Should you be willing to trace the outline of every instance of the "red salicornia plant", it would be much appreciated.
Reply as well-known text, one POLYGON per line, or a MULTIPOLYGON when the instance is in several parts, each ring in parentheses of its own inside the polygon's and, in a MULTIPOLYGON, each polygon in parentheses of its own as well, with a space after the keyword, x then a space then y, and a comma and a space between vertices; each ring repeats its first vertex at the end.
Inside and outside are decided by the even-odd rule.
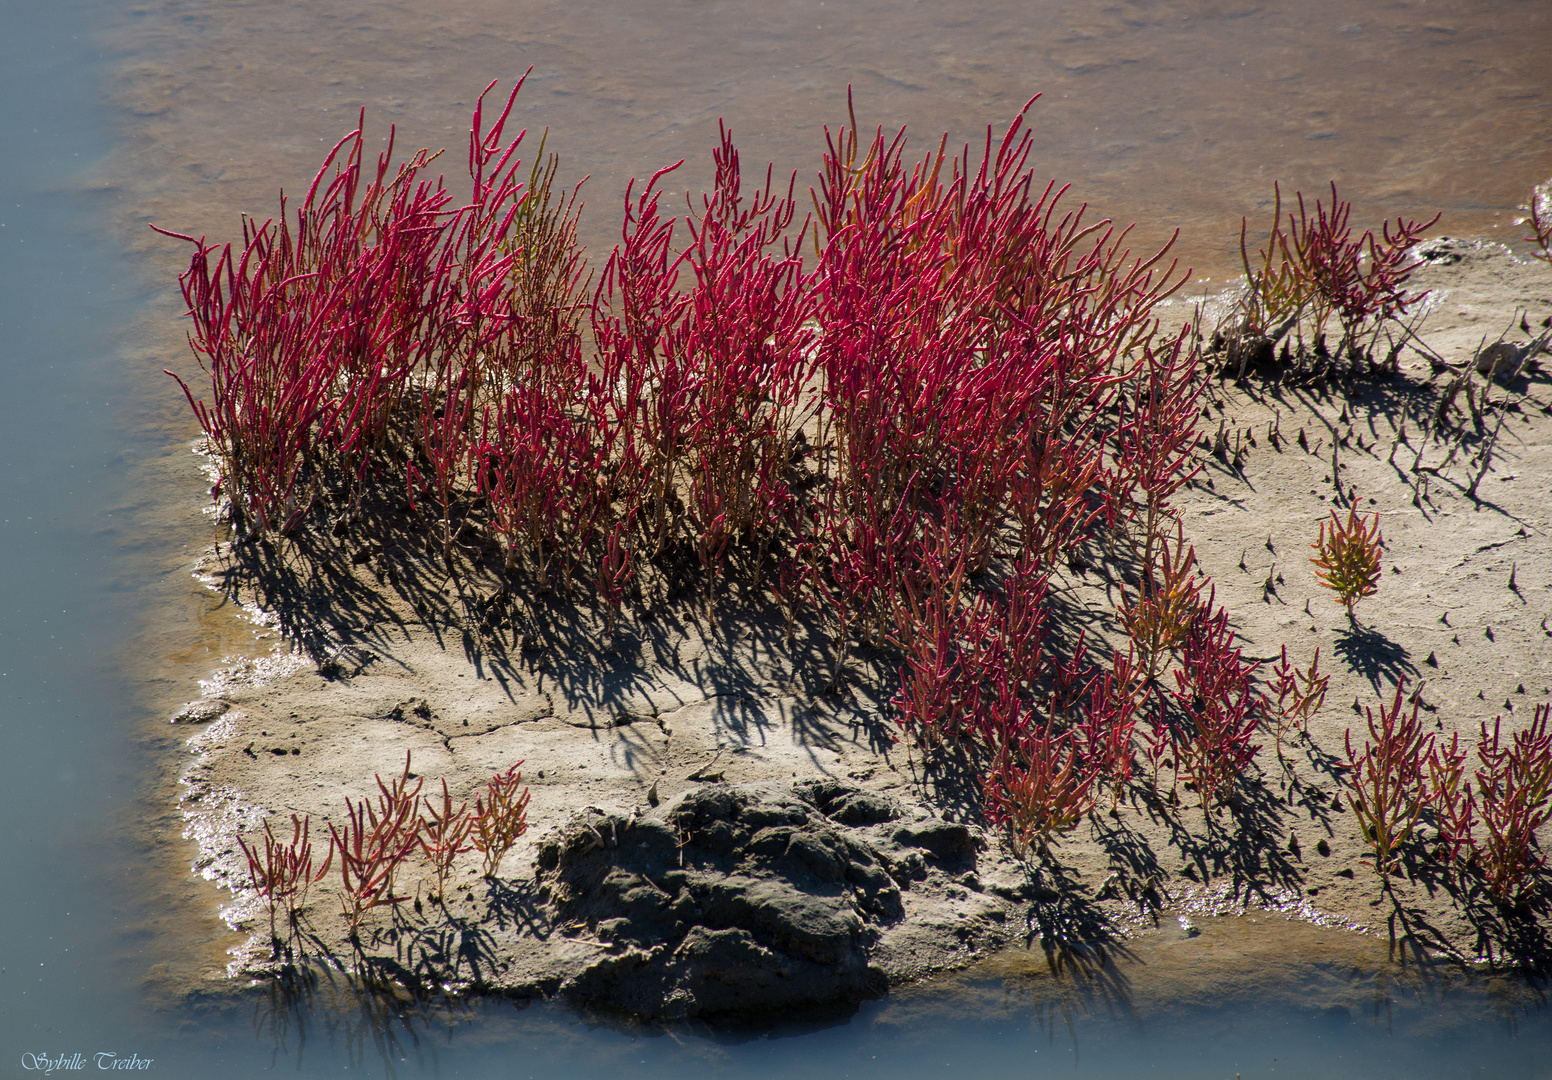
POLYGON ((292 814, 293 835, 289 843, 282 843, 274 836, 269 821, 265 820, 262 851, 257 841, 251 846, 239 836, 236 841, 246 857, 251 885, 267 903, 272 941, 277 938, 275 920, 277 907, 284 904, 288 918, 288 925, 294 925, 300 908, 311 885, 322 879, 329 869, 333 855, 333 848, 321 866, 315 871, 310 838, 310 816, 292 814))
POLYGON ((485 856, 484 877, 495 877, 504 856, 527 830, 526 810, 531 796, 529 789, 521 785, 520 761, 488 780, 484 794, 477 797, 472 822, 472 846, 485 856))
POLYGON ((1149 682, 1157 677, 1168 655, 1176 653, 1185 642, 1200 608, 1203 579, 1197 577, 1194 547, 1185 545, 1182 526, 1177 523, 1177 533, 1173 546, 1167 538, 1161 540, 1157 552, 1157 566, 1145 565, 1142 596, 1130 601, 1123 590, 1119 616, 1142 666, 1142 677, 1149 682))
POLYGON ((1495 901, 1509 906, 1522 900, 1547 862, 1537 840, 1537 830, 1552 817, 1552 733, 1547 729, 1552 706, 1541 705, 1529 727, 1502 740, 1501 720, 1496 718, 1490 731, 1484 721, 1477 750, 1479 765, 1475 772, 1477 816, 1483 830, 1480 838, 1473 836, 1472 851, 1495 901))
POLYGON ((1260 747, 1252 743, 1259 721, 1259 700, 1251 688, 1251 678, 1259 663, 1244 660, 1241 650, 1233 646, 1234 633, 1222 608, 1213 609, 1212 594, 1200 604, 1181 648, 1181 665, 1175 672, 1177 687, 1172 695, 1184 718, 1174 733, 1174 749, 1177 771, 1195 787, 1204 813, 1216 798, 1226 798, 1243 771, 1249 767, 1260 747))
POLYGON ((610 638, 614 637, 620 607, 626 587, 634 573, 631 561, 631 551, 626 545, 627 522, 618 522, 610 532, 599 568, 597 586, 599 594, 608 603, 608 631, 610 638))
POLYGON ((1329 675, 1318 671, 1319 651, 1317 647, 1308 670, 1300 670, 1289 662, 1285 644, 1278 663, 1274 666, 1271 687, 1276 696, 1275 704, 1268 700, 1265 709, 1275 722, 1277 756, 1282 761, 1282 740, 1291 729, 1307 736, 1309 720, 1323 705, 1329 683, 1329 675))
MULTIPOLYGON (((477 106, 469 136, 467 201, 427 176, 432 154, 366 168, 360 131, 340 142, 294 216, 247 228, 242 250, 199 242, 182 284, 209 390, 184 389, 222 464, 224 489, 253 528, 295 532, 322 495, 358 500, 367 482, 401 484, 451 571, 466 540, 493 541, 511 581, 595 591, 611 632, 635 576, 699 566, 709 605, 730 570, 778 595, 789 627, 829 625, 832 686, 841 683, 852 638, 900 650, 899 720, 921 745, 970 747, 981 767, 998 760, 1003 792, 1064 775, 1063 755, 1077 755, 1072 780, 1118 789, 1130 779, 1134 719, 1148 681, 1155 711, 1186 708, 1155 684, 1183 643, 1201 587, 1169 501, 1189 478, 1203 378, 1191 334, 1160 334, 1155 307, 1186 280, 1163 251, 1134 257, 1125 231, 1064 202, 1065 188, 1035 182, 1023 110, 1000 139, 908 160, 905 133, 860 132, 854 115, 827 135, 809 216, 799 219, 796 180, 746 185, 731 132, 719 131, 711 189, 674 218, 663 195, 675 164, 626 189, 619 241, 590 285, 577 244, 577 192, 554 193, 555 159, 520 170, 509 99, 493 125, 477 106), (1134 647, 1110 666, 1050 650, 1045 631, 1048 577, 1100 530, 1127 541, 1146 578, 1125 616, 1134 647)), ((1214 792, 1255 752, 1243 736, 1250 712, 1235 699, 1193 715, 1182 761, 1214 792)), ((347 894, 390 904, 399 839, 374 806, 350 836, 347 894)), ((477 802, 472 835, 493 874, 524 819, 516 771, 477 802)), ((1213 676, 1237 695, 1243 665, 1221 641, 1213 676)))
POLYGON ((1408 715, 1403 706, 1403 681, 1397 684, 1394 700, 1388 708, 1382 705, 1377 718, 1373 710, 1365 708, 1368 738, 1361 753, 1355 752, 1350 731, 1346 736, 1347 800, 1359 824, 1360 833, 1375 853, 1375 870, 1385 876, 1397 870, 1400 850, 1412 837, 1427 804, 1430 789, 1425 772, 1434 749, 1434 736, 1423 732, 1415 699, 1408 715))
POLYGON ((1018 745, 1005 745, 986 778, 984 791, 987 819, 1005 831, 1013 852, 1023 858, 1046 851, 1053 837, 1074 827, 1094 808, 1098 776, 1093 766, 1085 760, 1077 739, 1069 733, 1057 733, 1048 726, 1028 732, 1018 745))
MULTIPOLYGON (((1134 556, 1151 579, 1161 544, 1167 537, 1170 499, 1199 471, 1188 461, 1196 443, 1202 391, 1201 370, 1194 352, 1187 347, 1185 331, 1163 344, 1146 343, 1134 375, 1114 400, 1118 411, 1108 486, 1115 493, 1107 502, 1107 525, 1112 528, 1127 526, 1134 556)), ((1182 528, 1176 521, 1176 556, 1184 547, 1182 528)))
POLYGON ((245 221, 242 251, 170 233, 194 244, 195 254, 181 282, 193 324, 189 342, 210 376, 210 402, 181 385, 220 459, 224 487, 243 516, 259 528, 291 532, 316 499, 324 470, 331 462, 358 476, 374 464, 401 402, 419 399, 418 461, 410 466, 411 491, 430 490, 443 517, 444 544, 450 544, 449 509, 462 432, 471 422, 486 358, 505 353, 502 340, 515 328, 513 231, 524 199, 515 152, 521 136, 504 145, 501 136, 516 90, 495 125, 486 133, 478 106, 470 141, 471 202, 456 208, 443 182, 420 179, 433 157, 423 150, 394 170, 391 141, 372 173, 365 173, 364 136, 360 127, 335 145, 291 222, 283 198, 278 221, 245 221), (423 374, 426 385, 416 393, 411 383, 423 374))
POLYGON ((417 813, 421 780, 417 780, 413 788, 409 786, 410 755, 407 751, 404 772, 389 785, 377 777, 379 793, 376 803, 346 799, 346 823, 341 830, 330 824, 333 850, 340 860, 343 911, 352 935, 357 933, 363 914, 376 907, 401 903, 407 898, 395 894, 393 888, 396 869, 418 848, 419 819, 417 813))
POLYGON ((1439 220, 1440 214, 1425 222, 1400 219, 1384 225, 1378 238, 1371 230, 1355 237, 1350 222, 1351 202, 1339 199, 1333 182, 1330 207, 1316 200, 1312 212, 1297 191, 1298 214, 1288 213, 1286 230, 1283 226, 1280 190, 1274 185, 1276 208, 1267 246, 1258 252, 1260 266, 1252 268, 1242 221, 1241 249, 1248 285, 1241 305, 1245 331, 1277 340, 1307 314, 1319 339, 1333 314, 1342 328, 1341 353, 1356 352, 1365 333, 1403 314, 1422 297, 1404 290, 1413 272, 1420 265, 1411 252, 1421 236, 1439 220))
POLYGON ((355 934, 365 913, 376 907, 401 903, 407 898, 392 893, 392 879, 396 869, 414 850, 417 841, 413 834, 404 836, 385 823, 369 825, 366 802, 353 803, 347 798, 346 823, 341 830, 330 824, 334 852, 339 856, 343 911, 351 934, 355 934))
POLYGON ((1552 178, 1534 188, 1527 203, 1522 209, 1527 210, 1527 217, 1518 223, 1530 225, 1532 233, 1524 239, 1540 248, 1534 256, 1552 265, 1552 178))
POLYGON ((467 811, 467 803, 452 804, 447 783, 445 779, 441 780, 442 798, 439 806, 428 797, 423 799, 425 813, 420 820, 418 837, 421 850, 431 865, 436 878, 436 897, 441 903, 446 903, 446 881, 453 862, 459 855, 472 849, 470 838, 473 822, 467 811))
POLYGON ((1266 247, 1258 249, 1257 264, 1253 268, 1247 241, 1248 220, 1242 218, 1240 253, 1246 277, 1245 291, 1239 302, 1241 322, 1236 331, 1242 335, 1268 338, 1275 343, 1294 327, 1311 303, 1311 287, 1289 246, 1289 233, 1283 228, 1280 186, 1274 182, 1274 213, 1266 247))
POLYGON ((1436 736, 1429 754, 1427 764, 1427 804, 1438 832, 1439 845, 1434 854, 1446 860, 1464 859, 1473 848, 1476 809, 1470 774, 1466 770, 1467 749, 1461 745, 1459 733, 1453 733, 1448 744, 1436 736))

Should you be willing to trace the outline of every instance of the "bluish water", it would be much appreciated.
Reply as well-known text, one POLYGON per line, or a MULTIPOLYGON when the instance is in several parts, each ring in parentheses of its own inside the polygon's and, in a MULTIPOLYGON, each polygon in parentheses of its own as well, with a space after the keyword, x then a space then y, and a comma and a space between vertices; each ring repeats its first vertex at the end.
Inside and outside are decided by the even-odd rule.
MULTIPOLYGON (((177 884, 180 847, 165 836, 171 743, 155 734, 161 708, 230 643, 216 615, 199 611, 178 553, 197 536, 198 479, 174 451, 193 433, 159 380, 137 337, 149 309, 168 310, 167 263, 147 264, 125 230, 131 186, 103 180, 121 134, 108 92, 120 69, 144 58, 122 54, 122 27, 152 18, 220 38, 224 20, 253 19, 266 5, 177 4, 128 8, 96 0, 0 3, 0 538, 0 776, 0 1076, 38 1075, 40 1062, 80 1055, 86 1071, 135 1054, 163 1077, 241 1077, 281 1070, 314 1077, 352 1069, 391 1076, 640 1077, 1234 1076, 1423 1077, 1552 1075, 1552 1028, 1538 998, 1485 982, 1407 981, 1371 965, 1311 969, 1306 1002, 1235 994, 1175 1006, 1144 984, 1150 965, 1144 954, 1092 984, 996 972, 867 1004, 849 1016, 770 1030, 639 1029, 549 1005, 400 1003, 325 982, 288 997, 260 990, 232 1004, 167 1003, 154 976, 180 936, 215 942, 209 895, 177 884)), ((235 199, 297 177, 291 164, 268 169, 262 152, 231 165, 215 152, 195 171, 169 135, 162 211, 195 194, 197 211, 235 222, 235 199)), ((335 133, 356 99, 383 89, 366 78, 333 103, 334 118, 285 116, 253 137, 292 131, 291 163, 307 162, 318 130, 335 133)), ((1088 48, 1092 61, 1041 62, 1071 81, 1147 59, 1107 61, 1104 47, 1057 20, 1073 57, 1088 48)), ((662 138, 630 144, 652 167, 675 155, 678 124, 654 121, 662 138)), ((1552 164, 1534 132, 1517 144, 1518 164, 1552 164)), ((1503 199, 1450 190, 1457 204, 1504 208, 1503 199)), ((971 128, 1007 103, 999 99, 952 121, 971 128)), ((372 36, 368 61, 393 64, 393 49, 372 36)), ((828 91, 846 80, 842 58, 821 79, 828 91)), ((146 51, 165 64, 180 46, 163 41, 146 51)), ((464 103, 432 93, 432 109, 463 110, 464 103)), ((322 14, 284 9, 304 29, 322 14)), ((1527 89, 1532 104, 1552 95, 1543 81, 1527 89)), ((474 54, 500 46, 499 35, 467 46, 474 54)), ((308 88, 275 84, 276 95, 307 94, 308 88)))
POLYGON ((1371 964, 1316 963, 1292 993, 1234 995, 1230 979, 1220 985, 1221 1001, 1171 1002, 1154 989, 1134 997, 1127 987, 1145 973, 1148 948, 1079 982, 1052 979, 1037 959, 1032 975, 990 970, 864 1005, 848 1017, 746 1029, 691 1027, 652 1029, 577 1013, 554 1004, 525 1006, 493 1000, 460 1004, 414 1003, 364 995, 323 979, 291 993, 264 992, 224 1012, 183 1011, 179 1017, 161 1017, 127 1044, 171 1075, 247 1077, 282 1070, 312 1077, 357 1071, 388 1076, 706 1078, 879 1078, 1076 1076, 1090 1078, 1315 1077, 1360 1080, 1461 1077, 1542 1077, 1552 1074, 1546 1055, 1552 1032, 1534 997, 1479 983, 1462 987, 1434 978, 1400 978, 1371 964))
POLYGON ((112 193, 92 188, 92 176, 113 143, 103 92, 104 56, 93 32, 110 10, 104 5, 70 2, 46 5, 6 3, 0 13, 0 299, 0 699, 0 727, 4 740, 0 852, 0 1071, 11 1076, 24 1048, 111 1030, 124 1012, 122 897, 124 850, 108 837, 118 814, 134 806, 151 764, 137 751, 135 706, 126 698, 118 649, 135 631, 134 582, 126 579, 122 557, 128 538, 121 524, 131 511, 126 478, 146 443, 120 408, 128 374, 115 360, 122 333, 146 297, 137 270, 111 237, 112 193))

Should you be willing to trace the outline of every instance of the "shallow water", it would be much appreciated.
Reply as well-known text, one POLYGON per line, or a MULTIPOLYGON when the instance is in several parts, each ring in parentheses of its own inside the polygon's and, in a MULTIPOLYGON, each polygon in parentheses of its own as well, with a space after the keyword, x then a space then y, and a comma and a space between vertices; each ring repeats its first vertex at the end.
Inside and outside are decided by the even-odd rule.
POLYGON ((135 8, 118 92, 158 186, 137 209, 185 231, 230 232, 236 209, 271 213, 278 183, 298 192, 329 144, 352 127, 362 105, 376 134, 399 123, 401 146, 449 147, 448 172, 458 171, 474 96, 493 78, 504 86, 534 65, 516 115, 535 132, 543 128, 574 179, 589 173, 586 235, 595 251, 615 242, 624 183, 686 157, 680 190, 707 182, 718 117, 738 138, 746 168, 773 161, 781 178, 796 170, 801 193, 818 169, 824 126, 845 123, 848 84, 864 127, 909 125, 921 155, 947 130, 952 146, 1003 128, 1034 93, 1035 173, 1073 186, 1071 198, 1138 227, 1139 244, 1160 243, 1178 225, 1183 261, 1216 278, 1236 272, 1240 216, 1258 223, 1271 209, 1273 181, 1324 197, 1330 180, 1355 204, 1355 220, 1446 215, 1441 228, 1463 236, 1505 231, 1533 183, 1552 174, 1552 10, 1539 0, 1394 0, 1357 7, 1332 0, 1292 5, 1239 0, 1120 0, 1114 3, 1000 0, 945 4, 914 0, 668 0, 388 2, 349 0, 323 5, 175 0, 135 8))
POLYGON ((1181 255, 1211 277, 1232 273, 1240 214, 1265 212, 1273 177, 1312 192, 1334 177, 1367 220, 1445 210, 1448 232, 1501 233, 1532 182, 1552 174, 1552 13, 1540 2, 1282 6, 1210 3, 1031 4, 610 2, 593 4, 168 2, 23 4, 0 3, 0 417, 0 695, 6 751, 0 841, 0 1075, 32 1074, 25 1055, 138 1054, 166 1076, 250 1075, 280 1067, 314 1075, 352 1065, 392 1075, 940 1075, 1042 1075, 1051 1060, 1079 1075, 1546 1075, 1552 1029, 1538 999, 1490 981, 1399 974, 1340 937, 1303 942, 1273 981, 1234 924, 1188 940, 1150 939, 1086 979, 997 966, 807 1026, 757 1032, 635 1031, 550 1006, 383 1009, 381 1000, 317 988, 295 1000, 169 1007, 159 989, 179 974, 218 961, 230 941, 213 917, 221 896, 190 876, 171 806, 178 750, 164 718, 223 655, 265 647, 187 578, 188 558, 209 533, 197 510, 202 484, 185 446, 195 431, 158 368, 184 365, 171 280, 182 252, 152 237, 142 223, 230 236, 240 211, 270 211, 278 184, 296 190, 364 104, 377 131, 399 122, 401 144, 458 147, 477 88, 536 65, 519 113, 589 186, 588 244, 606 247, 625 180, 690 154, 684 184, 702 184, 718 116, 734 126, 747 165, 773 159, 805 183, 817 164, 824 122, 841 123, 849 81, 864 124, 910 125, 921 151, 942 130, 961 140, 1007 120, 1036 90, 1037 168, 1157 243, 1179 224, 1181 255))
POLYGON ((1270 918, 1253 925, 1249 919, 1201 919, 1194 938, 1168 927, 1115 946, 1106 956, 1069 957, 1059 978, 1039 949, 1005 955, 944 980, 907 990, 841 1015, 753 1027, 646 1027, 548 1004, 527 1006, 492 1000, 457 1004, 413 1003, 359 992, 324 977, 265 992, 226 1008, 180 1007, 183 1030, 165 1021, 139 1044, 141 1057, 158 1055, 190 1074, 246 1076, 281 1068, 315 1076, 350 1068, 395 1075, 555 1077, 633 1076, 883 1078, 955 1075, 1200 1078, 1217 1076, 1361 1078, 1546 1076, 1545 1054, 1552 1028, 1539 989, 1450 969, 1389 964, 1384 943, 1270 918))

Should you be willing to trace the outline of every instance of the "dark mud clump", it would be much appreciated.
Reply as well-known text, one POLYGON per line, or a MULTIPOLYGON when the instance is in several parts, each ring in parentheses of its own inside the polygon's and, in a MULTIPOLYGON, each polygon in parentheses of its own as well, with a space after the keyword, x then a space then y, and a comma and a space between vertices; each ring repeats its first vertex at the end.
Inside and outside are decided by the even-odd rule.
POLYGON ((881 996, 890 977, 869 956, 884 931, 906 916, 901 891, 927 876, 927 861, 974 859, 978 838, 967 826, 931 819, 900 826, 902 808, 887 796, 828 780, 792 785, 718 785, 689 792, 639 817, 592 809, 577 816, 539 853, 539 876, 549 885, 563 931, 609 942, 610 954, 590 966, 565 989, 576 1000, 653 1018, 672 1019, 830 1005, 881 996))

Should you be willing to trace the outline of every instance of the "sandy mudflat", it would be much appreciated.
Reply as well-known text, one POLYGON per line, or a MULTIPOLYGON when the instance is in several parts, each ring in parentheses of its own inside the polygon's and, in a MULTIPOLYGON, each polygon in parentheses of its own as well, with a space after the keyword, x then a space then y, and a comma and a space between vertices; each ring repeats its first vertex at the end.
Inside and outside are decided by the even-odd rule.
MULTIPOLYGON (((1317 647, 1332 685, 1307 741, 1288 740, 1280 765, 1270 735, 1234 803, 1204 814, 1187 791, 1177 805, 1136 792, 1066 835, 1033 875, 975 822, 974 792, 895 738, 892 658, 855 648, 841 693, 827 692, 828 652, 803 626, 790 650, 780 615, 731 581, 708 619, 700 593, 670 599, 672 582, 628 605, 611 647, 599 612, 504 589, 490 567, 465 561, 451 575, 395 505, 357 525, 277 547, 221 544, 198 567, 214 588, 268 613, 284 651, 274 661, 221 673, 180 718, 194 726, 182 805, 206 875, 239 885, 243 868, 233 831, 307 812, 316 830, 401 770, 407 750, 428 794, 445 778, 455 800, 471 800, 490 775, 520 760, 532 793, 528 832, 488 881, 474 852, 460 860, 445 908, 418 860, 399 875, 411 903, 367 915, 361 955, 395 978, 517 994, 553 994, 658 1016, 783 1007, 873 995, 1016 944, 1060 948, 1140 934, 1181 933, 1178 919, 1266 908, 1285 917, 1412 940, 1438 952, 1509 957, 1541 948, 1545 914, 1506 922, 1421 872, 1383 892, 1335 780, 1349 726, 1361 743, 1364 708, 1389 703, 1398 678, 1416 691, 1431 731, 1472 733, 1496 716, 1518 730, 1552 691, 1552 358, 1490 391, 1490 401, 1512 401, 1476 500, 1467 496, 1476 436, 1445 466, 1448 443, 1423 444, 1422 426, 1449 375, 1409 348, 1398 376, 1296 388, 1260 378, 1211 382, 1201 429, 1242 448, 1238 469, 1203 450, 1199 480, 1177 499, 1186 531, 1248 656, 1307 664, 1317 647), (1380 517, 1387 550, 1378 594, 1359 603, 1355 626, 1313 578, 1309 547, 1333 502, 1332 443, 1341 484, 1380 517)), ((1434 290, 1420 337, 1449 364, 1465 366, 1483 339, 1523 341, 1552 315, 1552 269, 1482 242, 1436 241, 1416 283, 1434 290)), ((1114 640, 1113 591, 1097 545, 1086 569, 1061 568, 1053 590, 1057 624, 1114 640)), ((292 949, 347 965, 355 963, 331 877, 314 890, 292 949)), ((240 887, 228 917, 247 936, 232 973, 272 971, 267 916, 240 887)))

